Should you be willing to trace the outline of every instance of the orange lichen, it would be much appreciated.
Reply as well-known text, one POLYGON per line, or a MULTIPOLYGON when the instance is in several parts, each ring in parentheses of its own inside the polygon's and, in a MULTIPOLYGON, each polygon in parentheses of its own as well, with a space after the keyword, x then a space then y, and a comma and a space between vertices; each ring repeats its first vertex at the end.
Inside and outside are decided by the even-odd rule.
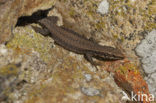
MULTIPOLYGON (((134 93, 139 95, 144 94, 148 95, 149 97, 149 93, 148 86, 142 76, 138 70, 138 68, 135 64, 128 62, 130 63, 126 63, 122 65, 124 66, 120 66, 117 70, 115 70, 114 74, 115 72, 114 78, 116 82, 118 85, 119 86, 121 87, 130 94, 131 92, 135 92, 134 93)), ((145 100, 147 98, 143 98, 144 101, 142 102, 147 103, 145 100)))

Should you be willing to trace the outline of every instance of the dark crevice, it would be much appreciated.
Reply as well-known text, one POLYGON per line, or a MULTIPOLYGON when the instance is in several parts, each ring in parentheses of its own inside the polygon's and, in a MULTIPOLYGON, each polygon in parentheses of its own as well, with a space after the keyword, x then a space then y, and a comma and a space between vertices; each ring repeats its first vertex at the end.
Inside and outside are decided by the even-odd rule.
POLYGON ((15 27, 19 26, 23 26, 33 23, 37 23, 37 21, 46 17, 47 17, 47 14, 50 13, 48 12, 54 8, 52 7, 44 10, 39 10, 35 12, 30 16, 23 16, 19 17, 15 27))

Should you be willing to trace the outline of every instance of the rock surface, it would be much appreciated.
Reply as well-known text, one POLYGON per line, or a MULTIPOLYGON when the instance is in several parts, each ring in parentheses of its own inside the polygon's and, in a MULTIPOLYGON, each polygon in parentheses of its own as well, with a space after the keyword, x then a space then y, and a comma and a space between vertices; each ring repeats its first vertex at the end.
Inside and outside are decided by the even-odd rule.
POLYGON ((1 0, 0 3, 0 14, 1 12, 0 19, 0 43, 3 43, 11 39, 12 31, 14 28, 17 22, 18 18, 18 17, 22 16, 26 16, 30 15, 34 12, 40 9, 44 9, 52 7, 50 6, 55 2, 51 0, 43 0, 45 1, 41 0, 1 0))
POLYGON ((112 103, 115 101, 118 103, 123 103, 126 101, 122 101, 122 89, 128 92, 134 91, 134 93, 138 93, 140 91, 148 95, 149 93, 147 84, 143 78, 144 74, 141 70, 141 67, 139 59, 136 55, 134 49, 140 41, 145 35, 147 31, 150 31, 156 28, 155 20, 156 16, 155 1, 151 0, 140 1, 134 0, 111 0, 107 1, 109 4, 109 10, 104 16, 97 12, 99 4, 104 0, 43 0, 2 0, 0 3, 0 43, 8 42, 5 45, 1 43, 0 47, 0 102, 5 103, 11 102, 16 103, 54 103, 58 102, 63 103, 112 103), (98 70, 83 58, 83 56, 68 51, 57 45, 55 45, 51 37, 44 37, 32 29, 31 25, 36 25, 34 17, 44 18, 46 13, 43 15, 37 14, 43 12, 47 12, 47 16, 55 15, 59 17, 58 25, 62 25, 75 31, 82 35, 86 36, 88 38, 92 37, 102 45, 107 45, 119 48, 125 55, 125 59, 123 60, 111 62, 109 61, 104 62, 100 61, 103 66, 98 66, 98 70), (49 10, 53 6, 55 7, 49 10))
POLYGON ((155 65, 156 61, 156 30, 152 30, 150 33, 149 32, 143 41, 142 39, 142 42, 137 46, 136 51, 137 53, 141 58, 142 65, 144 70, 146 74, 145 78, 148 84, 150 93, 154 95, 155 98, 156 96, 156 63, 155 65))

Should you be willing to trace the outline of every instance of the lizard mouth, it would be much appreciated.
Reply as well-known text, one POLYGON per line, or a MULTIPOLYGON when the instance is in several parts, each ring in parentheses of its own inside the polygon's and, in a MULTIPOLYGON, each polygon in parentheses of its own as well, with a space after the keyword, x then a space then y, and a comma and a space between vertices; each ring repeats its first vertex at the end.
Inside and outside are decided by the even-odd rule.
POLYGON ((120 60, 124 59, 124 56, 123 55, 119 56, 115 56, 111 55, 113 56, 108 55, 107 57, 106 54, 103 58, 103 56, 102 56, 97 55, 93 57, 95 58, 102 61, 113 61, 120 60))

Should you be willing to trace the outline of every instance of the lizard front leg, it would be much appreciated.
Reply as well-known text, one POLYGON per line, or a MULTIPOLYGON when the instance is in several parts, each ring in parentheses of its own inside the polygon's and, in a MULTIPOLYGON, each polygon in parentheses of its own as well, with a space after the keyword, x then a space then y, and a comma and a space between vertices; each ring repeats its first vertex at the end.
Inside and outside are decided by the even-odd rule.
POLYGON ((100 65, 100 64, 94 61, 93 60, 93 55, 91 53, 88 53, 84 54, 85 59, 91 63, 92 65, 96 66, 100 65))
POLYGON ((50 33, 48 29, 44 28, 36 27, 37 26, 32 26, 32 27, 35 31, 36 32, 42 34, 43 36, 47 36, 51 34, 50 33))

